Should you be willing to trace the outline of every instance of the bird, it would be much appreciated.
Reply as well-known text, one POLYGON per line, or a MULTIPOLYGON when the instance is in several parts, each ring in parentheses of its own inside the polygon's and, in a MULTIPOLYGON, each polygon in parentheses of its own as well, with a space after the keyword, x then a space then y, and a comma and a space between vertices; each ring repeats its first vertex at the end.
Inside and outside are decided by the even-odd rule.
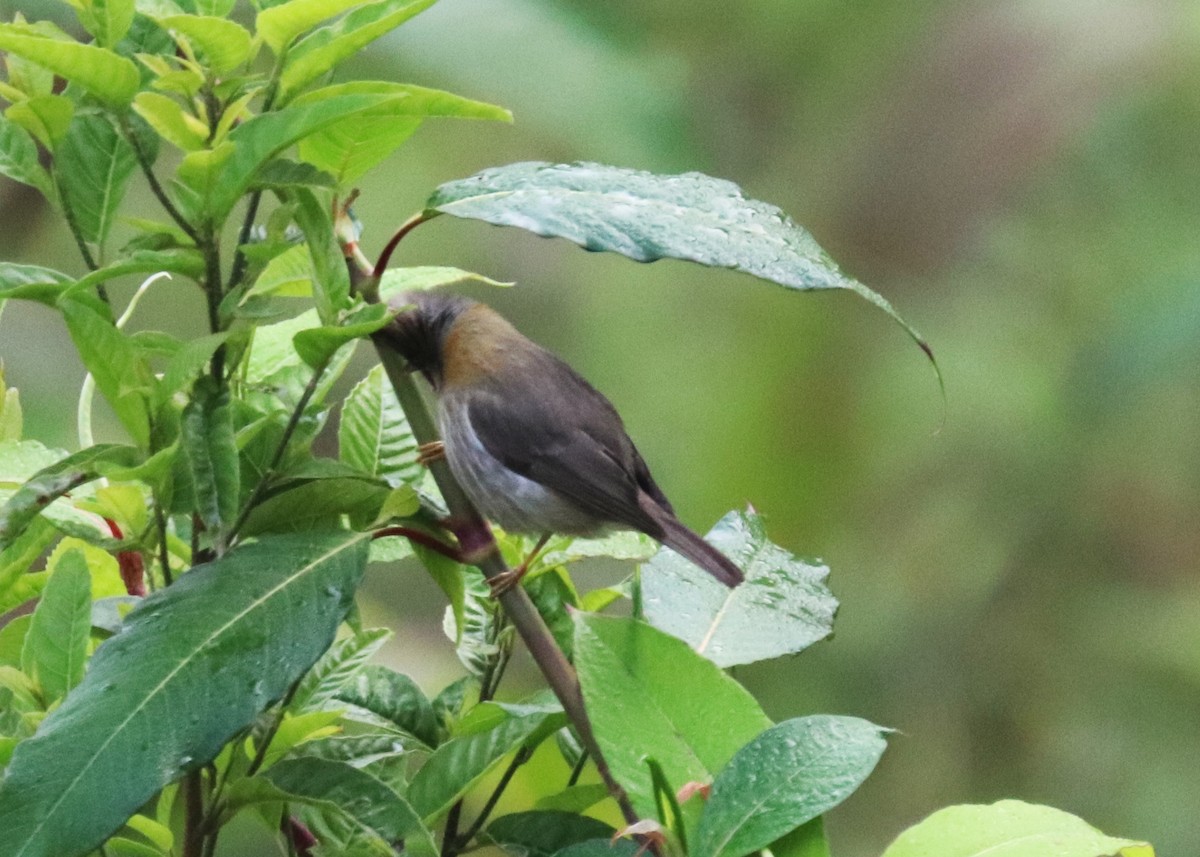
POLYGON ((497 596, 518 583, 552 534, 592 537, 619 530, 636 530, 666 545, 732 589, 745 580, 741 568, 681 522, 627 432, 619 414, 609 400, 563 360, 520 333, 511 323, 485 304, 446 292, 425 291, 404 294, 392 304, 404 306, 380 337, 432 386, 441 441, 422 446, 425 462, 444 456, 453 476, 483 516, 506 531, 542 537, 522 565, 491 587, 497 596))

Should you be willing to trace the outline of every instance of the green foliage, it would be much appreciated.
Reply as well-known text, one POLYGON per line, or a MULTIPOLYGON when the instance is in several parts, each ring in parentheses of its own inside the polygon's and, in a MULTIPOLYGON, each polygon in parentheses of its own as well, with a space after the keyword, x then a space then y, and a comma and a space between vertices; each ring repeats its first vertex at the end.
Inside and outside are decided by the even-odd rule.
POLYGON ((883 857, 1043 857, 1153 857, 1153 850, 1148 844, 1106 836, 1077 817, 1057 809, 1007 799, 991 805, 961 805, 940 810, 901 834, 884 852, 883 857))
MULTIPOLYGON (((730 513, 708 538, 747 570, 747 584, 730 592, 641 534, 552 538, 531 567, 524 590, 566 659, 573 659, 592 727, 544 690, 518 703, 499 701, 521 624, 500 608, 480 571, 455 561, 445 504, 417 459, 429 415, 379 366, 331 402, 358 343, 388 326, 407 292, 490 278, 445 265, 375 270, 363 260, 349 204, 356 184, 434 117, 511 121, 508 110, 443 91, 393 81, 326 82, 343 61, 430 6, 434 0, 298 0, 260 4, 251 30, 229 0, 72 0, 83 42, 48 23, 0 23, 7 78, 0 86, 0 174, 42 192, 73 237, 86 271, 79 277, 41 266, 0 262, 0 301, 31 300, 58 314, 88 374, 77 417, 82 450, 63 452, 26 438, 21 401, 0 375, 0 614, 36 603, 0 630, 0 857, 212 854, 223 826, 244 813, 296 853, 453 855, 488 844, 535 857, 627 857, 638 849, 629 838, 610 846, 619 810, 593 775, 608 771, 636 808, 663 836, 670 857, 737 857, 767 848, 777 857, 829 857, 821 817, 857 789, 884 751, 883 729, 858 718, 815 715, 774 724, 725 667, 795 654, 831 633, 836 602, 826 586, 827 571, 771 544, 757 515, 730 513), (363 627, 353 599, 367 565, 396 543, 371 544, 385 526, 434 578, 449 600, 444 628, 468 675, 431 696, 410 676, 372 662, 392 633, 363 627), (140 296, 159 273, 174 274, 203 300, 205 333, 185 340, 158 330, 125 330, 140 296), (626 582, 581 591, 575 565, 594 557, 643 569, 626 582), (91 392, 100 391, 129 442, 91 442, 91 392), (122 308, 108 290, 130 276, 150 277, 122 308), (511 781, 528 807, 490 817, 511 781), (330 413, 338 412, 337 459, 321 457, 330 413), (600 615, 631 595, 634 618, 600 615), (607 766, 582 752, 593 732, 607 766), (158 218, 129 202, 152 200, 158 218)), ((671 257, 742 271, 800 290, 845 289, 862 295, 913 331, 877 293, 843 275, 807 232, 773 206, 745 198, 735 185, 697 174, 665 176, 595 165, 512 164, 441 186, 405 230, 443 213, 520 227, 644 261, 671 257)), ((888 857, 929 837, 954 845, 933 818, 901 837, 888 857)), ((529 553, 527 537, 500 533, 499 549, 511 565, 529 553)))

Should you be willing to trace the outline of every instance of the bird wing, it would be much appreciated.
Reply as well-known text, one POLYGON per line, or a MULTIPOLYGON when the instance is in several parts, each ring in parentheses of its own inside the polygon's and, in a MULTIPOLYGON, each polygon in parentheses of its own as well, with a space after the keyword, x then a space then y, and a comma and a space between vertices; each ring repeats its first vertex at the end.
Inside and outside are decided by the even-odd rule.
POLYGON ((543 351, 536 367, 505 379, 503 384, 484 384, 471 395, 467 411, 472 428, 487 452, 509 469, 555 491, 601 521, 635 528, 654 536, 661 534, 661 525, 640 507, 639 490, 647 491, 656 501, 666 502, 625 431, 619 416, 606 398, 563 362, 543 351))

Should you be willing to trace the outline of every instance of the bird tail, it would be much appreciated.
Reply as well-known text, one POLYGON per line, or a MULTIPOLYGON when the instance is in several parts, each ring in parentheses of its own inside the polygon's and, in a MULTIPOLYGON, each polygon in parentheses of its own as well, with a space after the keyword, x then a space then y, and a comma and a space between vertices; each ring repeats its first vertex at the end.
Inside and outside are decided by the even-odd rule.
POLYGON ((707 572, 723 584, 731 588, 738 586, 744 579, 744 574, 732 561, 684 525, 671 513, 664 510, 643 494, 642 506, 662 529, 661 542, 707 572))

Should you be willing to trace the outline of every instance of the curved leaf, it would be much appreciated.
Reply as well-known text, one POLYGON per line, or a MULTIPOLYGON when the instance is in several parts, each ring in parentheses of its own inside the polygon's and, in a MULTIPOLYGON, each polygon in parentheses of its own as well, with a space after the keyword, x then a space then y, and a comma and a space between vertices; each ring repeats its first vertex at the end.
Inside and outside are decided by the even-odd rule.
POLYGON ((591 840, 611 837, 615 829, 602 821, 572 812, 548 810, 536 810, 509 814, 497 818, 487 826, 486 835, 493 842, 524 854, 528 857, 550 857, 566 847, 591 840))
POLYGON ((32 136, 17 124, 0 114, 0 174, 36 188, 49 200, 55 200, 53 187, 49 175, 40 165, 37 146, 32 136))
POLYGON ((216 221, 224 218, 250 184, 259 168, 277 153, 325 126, 386 103, 394 96, 356 95, 338 97, 308 105, 294 106, 254 117, 231 131, 224 146, 213 152, 196 152, 185 158, 179 175, 201 194, 206 213, 216 221))
POLYGON ((125 36, 133 22, 135 13, 135 0, 81 0, 75 4, 80 23, 94 36, 99 44, 107 48, 112 48, 125 36))
POLYGON ((417 738, 431 748, 437 745, 437 722, 431 703, 412 679, 381 665, 368 665, 351 678, 336 694, 337 699, 358 706, 390 721, 417 738))
POLYGON ((302 140, 299 149, 300 158, 333 175, 341 186, 353 183, 386 158, 413 133, 426 117, 453 117, 513 121, 510 112, 496 106, 464 98, 447 92, 406 84, 377 81, 357 81, 323 88, 297 98, 293 104, 305 104, 341 95, 366 93, 397 96, 397 100, 360 115, 355 122, 332 125, 302 140))
POLYGON ((366 563, 368 540, 356 534, 337 532, 268 538, 233 550, 218 561, 196 568, 146 600, 126 618, 122 631, 99 646, 83 682, 43 721, 36 735, 18 746, 0 789, 0 857, 71 857, 89 852, 153 795, 185 771, 212 759, 226 742, 286 690, 326 649, 349 605, 366 563))
POLYGON ((167 16, 155 19, 160 26, 181 34, 201 49, 212 70, 219 74, 226 74, 246 61, 251 56, 252 40, 250 33, 234 21, 219 17, 183 14, 167 16))
POLYGON ((409 788, 408 797, 422 819, 435 820, 507 755, 522 746, 535 744, 565 724, 565 715, 535 707, 526 714, 506 715, 494 728, 449 740, 439 747, 416 774, 409 788))
POLYGON ((142 460, 139 451, 132 447, 114 444, 99 444, 65 457, 40 469, 11 496, 0 510, 0 551, 6 549, 40 512, 44 510, 51 502, 77 487, 98 478, 105 465, 131 466, 142 460))
POLYGON ((959 805, 939 810, 903 833, 885 850, 883 857, 1154 857, 1154 849, 1147 843, 1105 836, 1078 817, 1054 808, 1011 800, 1004 800, 990 805, 959 805))
POLYGON ((339 641, 325 653, 307 674, 296 690, 289 705, 290 710, 301 712, 319 709, 335 695, 366 663, 369 659, 392 635, 391 630, 379 628, 365 631, 360 634, 339 641))
POLYGON ((579 613, 576 617, 575 658, 584 697, 601 748, 615 777, 628 791, 635 808, 645 817, 653 817, 656 811, 650 774, 643 760, 648 755, 656 759, 675 787, 691 781, 708 782, 746 743, 772 724, 751 695, 711 662, 691 651, 683 642, 636 620, 579 613))
POLYGON ((48 704, 61 699, 83 678, 91 623, 91 577, 83 552, 77 549, 66 553, 51 574, 35 610, 24 645, 22 659, 25 672, 38 684, 48 704))
POLYGON ((696 832, 694 857, 739 857, 762 848, 842 802, 873 770, 886 747, 883 729, 859 718, 822 715, 788 720, 767 730, 741 749, 716 778, 696 832))
POLYGON ((436 854, 431 836, 408 801, 375 777, 344 762, 313 758, 301 758, 279 762, 265 774, 265 778, 285 793, 284 797, 296 797, 305 802, 318 802, 342 814, 363 831, 373 834, 387 844, 404 839, 406 847, 416 853, 436 854))
POLYGON ((235 521, 239 511, 240 473, 238 455, 234 434, 233 409, 228 388, 220 389, 211 377, 205 377, 196 383, 191 400, 184 409, 181 429, 183 450, 190 469, 196 505, 196 514, 208 530, 220 534, 235 521))
POLYGON ((5 112, 6 117, 33 135, 49 150, 53 151, 65 135, 75 111, 75 104, 66 96, 46 94, 35 96, 12 105, 5 112))
POLYGON ((417 462, 417 444, 405 415, 390 384, 386 382, 382 366, 376 365, 351 391, 343 405, 338 434, 340 460, 361 471, 380 478, 393 487, 420 484, 424 471, 417 462))
POLYGON ((13 299, 24 299, 36 301, 52 307, 56 306, 57 299, 73 281, 70 277, 55 270, 33 265, 26 265, 8 262, 0 262, 0 300, 13 299))
POLYGON ((98 245, 103 244, 115 220, 117 210, 124 196, 127 184, 136 166, 136 159, 133 149, 106 116, 93 113, 79 113, 72 119, 66 135, 56 150, 55 167, 61 191, 85 239, 98 245))
POLYGON ((528 162, 488 169, 473 176, 441 185, 428 200, 426 209, 500 225, 517 226, 543 236, 566 238, 590 251, 613 251, 643 263, 671 257, 740 271, 799 290, 840 289, 851 290, 893 317, 931 359, 933 354, 925 341, 881 295, 842 273, 831 257, 818 245, 812 235, 773 205, 746 198, 736 184, 697 173, 664 175, 591 163, 557 164, 528 162))
POLYGON ((379 0, 359 7, 335 23, 315 32, 297 44, 288 52, 285 67, 280 79, 280 99, 284 104, 309 83, 332 69, 370 43, 431 6, 436 0, 379 0))
POLYGON ((48 37, 26 25, 0 23, 0 48, 36 63, 67 79, 77 83, 108 104, 119 107, 129 103, 140 86, 140 73, 132 61, 104 48, 82 44, 71 39, 62 40, 48 37))
POLYGON ((290 0, 286 2, 261 10, 256 17, 256 31, 277 55, 297 36, 311 29, 321 22, 362 4, 363 0, 290 0))
POLYGON ((830 635, 838 603, 826 586, 828 567, 806 563, 768 541, 762 519, 754 513, 730 512, 707 534, 706 539, 746 572, 746 582, 731 590, 674 552, 664 548, 644 567, 643 584, 645 618, 651 625, 682 639, 721 668, 798 652, 830 635))

